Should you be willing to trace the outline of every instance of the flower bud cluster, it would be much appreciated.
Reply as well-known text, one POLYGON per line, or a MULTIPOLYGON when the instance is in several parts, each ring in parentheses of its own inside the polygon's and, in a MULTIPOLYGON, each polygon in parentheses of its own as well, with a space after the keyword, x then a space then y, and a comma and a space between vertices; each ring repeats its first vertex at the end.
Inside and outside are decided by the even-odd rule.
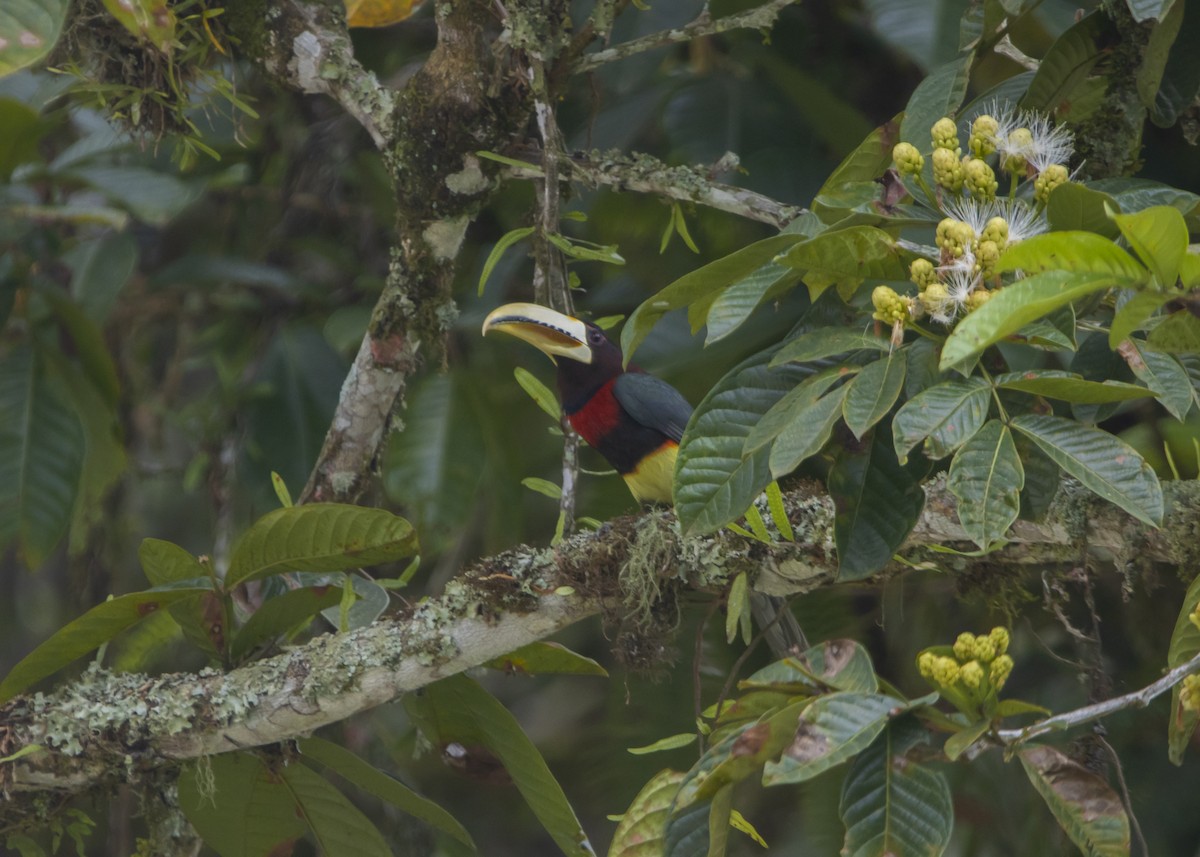
POLYGON ((912 298, 900 295, 891 287, 880 285, 872 291, 872 302, 874 309, 873 318, 890 325, 902 324, 911 318, 912 298))
POLYGON ((950 700, 961 708, 976 706, 989 698, 994 699, 1006 682, 1012 671, 1014 662, 1007 652, 1011 636, 1005 627, 996 627, 987 635, 976 635, 966 632, 960 635, 950 649, 952 654, 940 654, 934 650, 923 651, 916 660, 920 674, 950 700))
POLYGON ((1195 712, 1200 711, 1200 674, 1193 674, 1184 678, 1180 686, 1180 703, 1185 710, 1195 712))

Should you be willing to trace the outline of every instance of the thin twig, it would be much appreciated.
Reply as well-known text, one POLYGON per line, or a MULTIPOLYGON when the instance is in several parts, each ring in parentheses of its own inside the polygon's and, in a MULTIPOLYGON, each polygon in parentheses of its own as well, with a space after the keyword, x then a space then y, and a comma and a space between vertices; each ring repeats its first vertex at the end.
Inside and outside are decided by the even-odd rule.
POLYGON ((624 59, 646 51, 736 29, 769 29, 774 23, 781 11, 797 0, 770 0, 762 5, 744 13, 713 19, 706 8, 691 22, 683 27, 661 31, 583 56, 574 67, 576 73, 590 71, 603 64, 624 59))
POLYGON ((1098 730, 1094 737, 1107 752, 1111 758, 1133 833, 1139 845, 1140 853, 1145 857, 1150 857, 1150 851, 1133 808, 1131 796, 1123 771, 1123 766, 1117 752, 1098 730))
MULTIPOLYGON (((787 204, 750 190, 714 181, 710 177, 714 170, 706 167, 670 166, 648 155, 613 152, 593 152, 586 155, 559 155, 559 181, 576 181, 592 187, 609 186, 621 190, 650 194, 681 201, 687 201, 724 211, 780 229, 805 212, 804 207, 787 204)), ((514 178, 542 178, 544 171, 513 168, 507 173, 514 178)), ((725 156, 720 164, 736 169, 736 159, 725 156)))
POLYGON ((1187 676, 1200 671, 1200 653, 1187 662, 1174 668, 1161 678, 1140 690, 1042 720, 1022 729, 1000 730, 996 736, 1010 748, 1056 730, 1069 729, 1102 718, 1119 711, 1146 707, 1153 699, 1170 690, 1187 676))

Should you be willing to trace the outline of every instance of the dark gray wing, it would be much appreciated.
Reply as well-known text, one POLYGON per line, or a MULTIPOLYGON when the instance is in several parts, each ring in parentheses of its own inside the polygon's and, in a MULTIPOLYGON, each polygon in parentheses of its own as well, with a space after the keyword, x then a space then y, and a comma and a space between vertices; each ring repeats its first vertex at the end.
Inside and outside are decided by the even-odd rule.
POLYGON ((677 443, 681 441, 684 429, 692 413, 693 409, 681 393, 665 381, 641 372, 627 372, 617 377, 612 390, 618 402, 633 419, 640 424, 660 431, 677 443))

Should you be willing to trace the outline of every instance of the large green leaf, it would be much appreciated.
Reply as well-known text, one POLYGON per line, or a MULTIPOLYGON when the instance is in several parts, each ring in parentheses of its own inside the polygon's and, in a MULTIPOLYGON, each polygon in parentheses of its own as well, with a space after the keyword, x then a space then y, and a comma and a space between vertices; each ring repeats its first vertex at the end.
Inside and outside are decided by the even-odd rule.
POLYGON ((1132 447, 1105 431, 1054 415, 1026 414, 1013 418, 1012 427, 1029 437, 1049 457, 1091 491, 1117 505, 1136 518, 1155 526, 1161 523, 1163 512, 1163 498, 1158 479, 1153 470, 1132 447))
POLYGON ((33 64, 49 53, 58 39, 70 4, 69 0, 5 0, 0 9, 0 77, 33 64))
POLYGON ((1115 285, 1112 275, 1052 270, 1040 273, 1007 286, 995 292, 990 300, 960 321, 943 346, 940 367, 945 370, 976 356, 990 345, 1003 339, 1057 308, 1094 292, 1115 285))
POLYGON ((794 735, 778 760, 765 763, 762 783, 767 786, 803 782, 851 758, 869 746, 884 728, 893 712, 904 705, 900 700, 886 695, 849 692, 837 692, 820 697, 804 708, 800 715, 794 735))
POLYGON ((291 853, 291 845, 306 832, 310 832, 324 855, 353 854, 365 857, 391 857, 392 852, 375 825, 330 783, 303 764, 277 762, 271 766, 252 753, 237 752, 214 756, 186 765, 179 775, 179 802, 186 816, 207 844, 224 857, 265 857, 291 853))
POLYGON ((138 248, 136 240, 127 231, 80 242, 63 254, 62 260, 71 270, 71 292, 74 299, 93 322, 102 323, 112 308, 120 291, 136 269, 138 260, 138 248))
POLYGON ((817 400, 803 415, 799 415, 778 434, 770 450, 769 465, 772 477, 777 479, 795 470, 804 460, 821 451, 829 441, 834 427, 841 415, 847 388, 841 387, 817 400))
POLYGON ((816 196, 819 197, 849 182, 874 182, 891 163, 893 143, 898 131, 901 114, 870 132, 856 148, 850 152, 834 170, 829 174, 816 196))
POLYGON ((1172 300, 1173 294, 1155 291, 1143 290, 1136 293, 1128 300, 1118 306, 1111 324, 1109 334, 1109 346, 1114 349, 1131 336, 1134 331, 1140 329, 1146 321, 1154 315, 1160 307, 1172 300))
POLYGON ((1107 238, 1085 231, 1063 231, 1037 235, 1015 244, 1005 250, 996 267, 999 272, 1020 270, 1030 274, 1050 270, 1058 270, 1111 275, 1115 284, 1134 286, 1145 280, 1148 272, 1126 251, 1107 238))
POLYGON ((614 833, 607 857, 658 857, 664 850, 667 819, 675 795, 685 774, 665 768, 655 775, 639 792, 623 815, 614 833))
POLYGON ((531 809, 564 854, 585 857, 594 853, 591 845, 565 795, 539 752, 507 709, 469 677, 459 674, 442 680, 425 688, 421 695, 411 694, 405 697, 405 707, 430 741, 443 747, 451 743, 483 747, 499 759, 531 809))
POLYGON ((985 422, 991 399, 991 392, 988 384, 980 378, 972 377, 966 379, 943 382, 925 390, 905 403, 893 418, 892 429, 896 456, 901 462, 905 461, 914 447, 924 441, 928 457, 935 460, 945 457, 971 438, 985 422))
POLYGON ((674 494, 676 511, 686 534, 691 535, 713 532, 741 515, 771 480, 769 468, 769 449, 765 447, 743 457, 745 442, 756 424, 782 396, 819 367, 791 365, 772 368, 768 365, 776 349, 768 349, 743 361, 716 384, 696 409, 685 432, 677 458, 674 494))
POLYGON ((238 631, 231 642, 229 657, 235 663, 240 663, 259 646, 297 628, 301 623, 322 611, 338 605, 343 596, 343 588, 331 584, 300 587, 265 600, 238 631))
POLYGON ((298 746, 303 756, 328 768, 356 786, 390 803, 409 815, 419 819, 470 847, 474 848, 474 842, 463 826, 442 807, 417 793, 393 777, 376 768, 349 750, 335 743, 314 737, 299 739, 298 746))
POLYGON ((211 592, 210 588, 199 586, 182 586, 174 589, 153 590, 128 594, 101 603, 61 628, 13 667, 0 685, 0 702, 5 701, 98 647, 153 613, 182 600, 211 592))
POLYGON ((188 551, 180 546, 168 541, 152 538, 145 538, 139 547, 138 554, 139 561, 148 580, 154 586, 159 586, 212 575, 211 567, 202 563, 188 551))
MULTIPOLYGON (((1200 628, 1188 618, 1200 604, 1200 576, 1193 580, 1186 593, 1171 636, 1167 659, 1168 669, 1180 666, 1200 654, 1200 628)), ((1180 689, 1178 685, 1173 689, 1171 714, 1168 723, 1168 747, 1170 760, 1177 765, 1182 764, 1183 754, 1191 742, 1200 718, 1200 712, 1183 708, 1180 702, 1180 689)))
POLYGON ((798 337, 787 340, 777 353, 771 362, 772 367, 787 362, 805 362, 863 349, 871 349, 885 352, 890 350, 889 339, 867 333, 841 327, 820 327, 803 333, 798 337))
POLYGON ((1122 234, 1145 264, 1156 276, 1160 285, 1166 288, 1174 288, 1179 275, 1180 267, 1189 242, 1187 226, 1182 213, 1173 206, 1157 205, 1129 214, 1114 214, 1113 218, 1122 234))
POLYGON ((952 463, 946 485, 958 500, 958 517, 966 534, 984 550, 1003 537, 1018 516, 1020 492, 1024 485, 1024 473, 1010 429, 998 420, 992 420, 985 425, 958 451, 952 463))
POLYGON ((841 854, 851 857, 937 857, 943 853, 949 841, 955 813, 944 775, 904 756, 913 746, 928 741, 925 730, 908 716, 891 723, 869 748, 858 756, 847 774, 842 787, 840 812, 847 831, 841 854))
POLYGON ((561 674, 577 675, 608 676, 607 671, 595 660, 580 654, 556 642, 537 641, 485 663, 484 666, 511 674, 534 675, 561 674))
POLYGON ((955 115, 966 94, 970 70, 974 57, 974 51, 969 51, 931 71, 917 87, 909 98, 900 127, 900 140, 913 144, 920 150, 926 151, 930 144, 931 127, 939 118, 955 115))
POLYGON ((1146 349, 1144 344, 1130 339, 1128 349, 1122 352, 1137 378, 1159 397, 1159 402, 1177 419, 1182 420, 1193 406, 1194 394, 1189 376, 1177 359, 1172 355, 1146 349))
POLYGON ((838 381, 851 375, 858 368, 840 365, 827 368, 810 375, 777 401, 754 425, 744 443, 743 454, 749 454, 769 444, 798 420, 805 419, 813 405, 838 381))
POLYGON ((1089 73, 1105 53, 1097 40, 1105 25, 1105 17, 1097 12, 1083 18, 1060 35, 1043 57, 1019 107, 1049 113, 1071 103, 1080 89, 1085 85, 1089 73))
POLYGON ((842 410, 847 426, 859 439, 888 413, 898 399, 904 384, 907 352, 900 349, 869 364, 850 382, 842 403, 842 410))
POLYGON ((705 322, 707 326, 706 345, 719 341, 737 330, 763 301, 798 282, 800 274, 793 269, 774 262, 770 262, 723 290, 709 306, 705 315, 705 322))
POLYGON ((1071 760, 1060 751, 1052 747, 1039 745, 1020 750, 1018 756, 1028 777, 1072 842, 1090 857, 1128 857, 1130 850, 1130 826, 1122 801, 1115 791, 1100 777, 1071 760))
POLYGON ((792 246, 780 255, 779 261, 810 275, 819 275, 821 286, 809 284, 811 297, 814 301, 827 285, 846 280, 879 279, 904 280, 908 275, 905 257, 892 235, 874 226, 855 226, 826 232, 792 246))
POLYGON ((1029 370, 998 375, 993 380, 996 387, 1074 403, 1093 404, 1116 402, 1153 396, 1153 392, 1141 386, 1117 381, 1098 382, 1086 380, 1077 374, 1059 370, 1029 370))
POLYGON ((21 346, 0 358, 0 551, 14 541, 29 567, 39 567, 60 540, 70 521, 84 460, 85 436, 78 416, 53 387, 37 356, 27 347, 21 346))
POLYGON ((621 337, 622 348, 627 362, 660 318, 669 311, 681 308, 715 293, 745 278, 797 242, 805 240, 804 236, 796 234, 781 234, 757 242, 693 271, 670 284, 637 307, 625 324, 621 337))
POLYGON ((1181 309, 1168 316, 1150 332, 1146 344, 1147 348, 1180 355, 1191 354, 1200 354, 1200 320, 1187 309, 1181 309))
POLYGON ((1119 209, 1115 199, 1107 194, 1078 182, 1067 182, 1054 189, 1049 196, 1046 209, 1047 219, 1054 231, 1084 230, 1113 240, 1119 236, 1119 230, 1108 216, 1105 205, 1110 206, 1115 210, 1119 209))
POLYGON ((230 588, 242 582, 288 571, 329 572, 380 564, 410 556, 416 552, 416 538, 411 526, 406 520, 384 510, 341 504, 310 504, 302 506, 277 509, 260 518, 242 537, 234 548, 225 584, 230 588))
POLYGON ((164 225, 200 196, 204 188, 199 184, 186 182, 171 174, 136 166, 117 166, 106 164, 86 164, 62 172, 64 177, 80 180, 99 191, 115 204, 127 208, 134 216, 151 225, 158 226, 164 225))
POLYGON ((887 429, 879 429, 866 442, 853 448, 848 446, 841 451, 829 473, 827 487, 836 509, 834 533, 839 562, 839 580, 850 581, 866 577, 882 568, 903 543, 915 524, 923 507, 925 495, 917 479, 898 462, 887 429))

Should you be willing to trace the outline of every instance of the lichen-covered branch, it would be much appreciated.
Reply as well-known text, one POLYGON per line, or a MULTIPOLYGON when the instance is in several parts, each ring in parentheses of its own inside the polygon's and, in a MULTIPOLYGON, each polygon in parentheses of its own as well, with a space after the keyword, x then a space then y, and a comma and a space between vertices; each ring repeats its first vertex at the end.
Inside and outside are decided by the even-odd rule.
MULTIPOLYGON (((641 577, 653 588, 670 579, 696 589, 719 588, 742 570, 754 576, 757 590, 776 595, 810 592, 836 583, 832 502, 820 490, 801 487, 784 496, 797 541, 768 545, 725 531, 710 537, 682 539, 670 511, 618 519, 599 532, 572 536, 556 548, 520 547, 478 562, 449 584, 444 594, 400 616, 348 634, 323 636, 279 655, 224 674, 216 671, 151 677, 92 670, 53 693, 16 699, 0 708, 6 754, 35 743, 45 749, 0 767, 0 789, 9 794, 69 795, 126 781, 199 755, 279 742, 377 706, 438 679, 483 663, 603 610, 618 616, 631 583, 641 577)), ((866 583, 876 583, 914 566, 983 563, 996 570, 1030 564, 1071 568, 1093 555, 1120 563, 1159 561, 1179 565, 1194 562, 1200 540, 1200 483, 1187 481, 1168 485, 1168 513, 1161 530, 1150 529, 1071 485, 1059 494, 1044 524, 1018 524, 1009 545, 981 560, 931 553, 925 546, 961 540, 952 498, 941 483, 931 484, 925 512, 902 557, 866 583)), ((0 803, 0 830, 13 823, 21 802, 0 803)))
POLYGON ((798 0, 769 0, 760 6, 742 13, 713 19, 706 7, 696 19, 683 27, 658 32, 585 55, 579 59, 574 68, 575 72, 586 72, 610 62, 617 61, 649 50, 737 29, 769 29, 783 9, 798 0))
MULTIPOLYGON (((651 156, 643 154, 628 154, 617 151, 596 152, 586 154, 560 155, 558 161, 560 181, 575 181, 590 187, 608 186, 618 190, 656 195, 668 199, 692 202, 781 229, 805 211, 804 207, 787 204, 750 190, 714 181, 710 175, 723 170, 737 169, 737 158, 728 152, 715 167, 670 166, 651 156)), ((531 169, 511 168, 507 174, 517 178, 540 178, 544 173, 531 169)))

